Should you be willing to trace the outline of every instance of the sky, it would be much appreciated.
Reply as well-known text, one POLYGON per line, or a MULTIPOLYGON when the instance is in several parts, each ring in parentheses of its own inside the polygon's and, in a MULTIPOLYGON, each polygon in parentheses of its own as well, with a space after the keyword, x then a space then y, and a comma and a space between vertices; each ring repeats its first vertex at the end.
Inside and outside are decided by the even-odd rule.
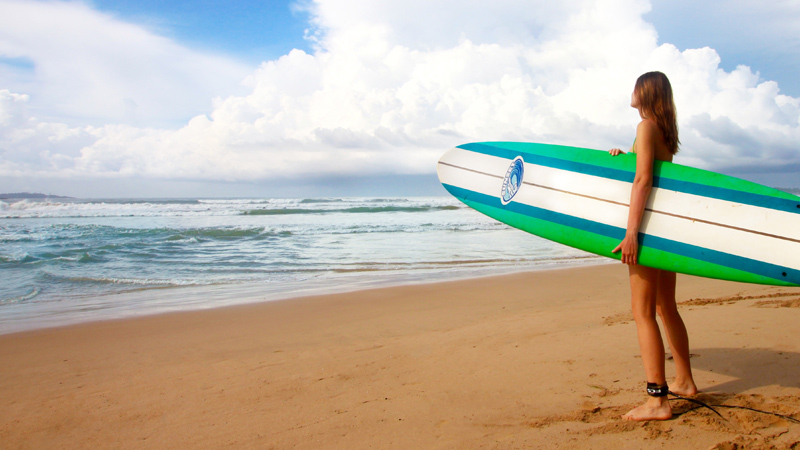
POLYGON ((652 69, 665 72, 674 86, 682 146, 675 162, 725 173, 776 187, 800 188, 800 1, 690 0, 436 0, 308 0, 286 1, 91 0, 82 1, 0 0, 0 192, 39 192, 81 197, 257 197, 445 195, 435 176, 436 161, 448 148, 468 142, 497 140, 539 142, 602 149, 631 145, 639 115, 629 107, 630 93, 637 76, 652 69))

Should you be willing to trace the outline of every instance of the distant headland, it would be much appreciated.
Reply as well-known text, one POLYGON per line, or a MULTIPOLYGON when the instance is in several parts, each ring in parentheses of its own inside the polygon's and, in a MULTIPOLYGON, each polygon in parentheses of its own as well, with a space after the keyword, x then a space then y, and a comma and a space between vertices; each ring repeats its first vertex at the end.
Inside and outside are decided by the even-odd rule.
POLYGON ((46 194, 36 193, 29 193, 25 192, 23 193, 0 193, 0 199, 41 199, 62 198, 60 199, 69 198, 73 198, 71 197, 63 196, 46 194))

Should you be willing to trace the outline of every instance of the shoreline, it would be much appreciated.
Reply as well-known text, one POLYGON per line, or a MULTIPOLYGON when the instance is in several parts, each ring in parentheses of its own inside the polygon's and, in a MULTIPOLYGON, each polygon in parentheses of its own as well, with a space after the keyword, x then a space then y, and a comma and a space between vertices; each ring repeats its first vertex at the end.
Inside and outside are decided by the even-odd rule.
MULTIPOLYGON (((0 383, 5 413, 0 419, 0 439, 11 448, 222 448, 274 448, 345 449, 374 447, 388 449, 427 448, 661 448, 666 440, 676 448, 790 447, 800 441, 800 426, 774 416, 735 410, 721 410, 728 422, 676 400, 680 416, 664 423, 623 422, 617 417, 643 400, 644 377, 630 311, 626 269, 617 263, 392 287, 97 322, 0 335, 0 356, 6 369, 0 383)), ((695 376, 706 402, 744 405, 800 418, 800 338, 795 331, 800 314, 800 288, 750 285, 678 275, 678 303, 691 339, 695 376)))
POLYGON ((519 273, 570 269, 616 263, 612 260, 591 255, 580 260, 570 258, 560 262, 552 261, 546 264, 530 265, 520 268, 501 266, 484 268, 489 273, 479 274, 477 268, 459 269, 443 277, 441 269, 434 275, 430 273, 418 273, 384 274, 378 277, 354 277, 350 279, 340 278, 282 283, 275 285, 254 282, 180 286, 149 287, 116 293, 83 296, 65 301, 73 304, 59 305, 60 309, 42 309, 34 314, 22 312, 15 314, 14 308, 22 310, 30 306, 23 303, 3 305, 7 316, 0 317, 0 336, 21 332, 83 324, 101 321, 118 320, 179 312, 186 312, 265 302, 283 301, 312 296, 328 295, 357 292, 362 290, 456 281, 469 279, 508 275, 519 273), (201 302, 186 302, 181 298, 201 298, 201 302), (85 316, 87 310, 91 316, 85 316))

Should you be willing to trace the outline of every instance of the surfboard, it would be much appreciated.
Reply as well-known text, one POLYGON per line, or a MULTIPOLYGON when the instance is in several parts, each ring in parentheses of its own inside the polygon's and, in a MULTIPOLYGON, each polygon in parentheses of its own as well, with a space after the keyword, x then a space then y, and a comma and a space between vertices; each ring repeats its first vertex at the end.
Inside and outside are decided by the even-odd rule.
MULTIPOLYGON (((439 160, 437 170, 440 181, 448 192, 471 208, 509 225, 544 238, 602 256, 619 259, 612 251, 625 236, 631 189, 636 167, 636 155, 629 153, 613 157, 606 151, 546 144, 511 142, 466 143, 447 151, 439 160)), ((710 278, 761 284, 787 286, 800 286, 800 196, 730 176, 668 162, 655 161, 653 186, 641 225, 639 237, 640 248, 639 263, 646 266, 710 278)))

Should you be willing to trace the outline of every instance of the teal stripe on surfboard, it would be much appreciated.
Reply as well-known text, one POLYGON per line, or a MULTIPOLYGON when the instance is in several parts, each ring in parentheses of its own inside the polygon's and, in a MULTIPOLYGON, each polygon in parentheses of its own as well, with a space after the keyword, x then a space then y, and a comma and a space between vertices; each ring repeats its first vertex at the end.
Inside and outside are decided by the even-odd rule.
MULTIPOLYGON (((800 202, 795 195, 744 180, 686 166, 655 161, 653 186, 660 188, 727 201, 800 214, 800 202)), ((605 151, 545 144, 507 142, 468 143, 457 148, 511 160, 520 155, 529 163, 627 182, 632 182, 635 174, 636 156, 632 154, 621 155, 611 159, 605 151)))
MULTIPOLYGON (((604 256, 619 259, 619 255, 610 253, 626 234, 624 229, 513 202, 503 207, 498 198, 450 185, 443 185, 454 196, 474 209, 521 230, 583 250, 604 256)), ((641 235, 640 263, 651 267, 712 278, 763 284, 790 286, 800 285, 800 271, 746 258, 649 235, 641 235)))

